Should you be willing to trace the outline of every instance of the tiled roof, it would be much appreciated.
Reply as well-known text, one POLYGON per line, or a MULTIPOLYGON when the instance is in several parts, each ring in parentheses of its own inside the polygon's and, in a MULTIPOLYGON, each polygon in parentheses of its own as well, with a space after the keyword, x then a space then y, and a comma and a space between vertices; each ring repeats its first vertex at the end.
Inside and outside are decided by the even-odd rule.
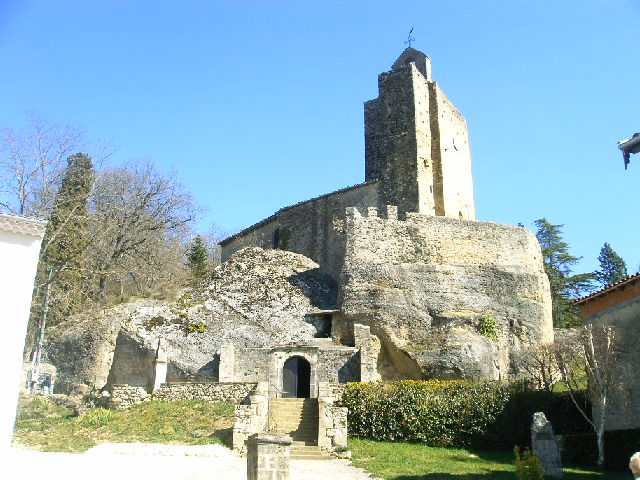
POLYGON ((18 215, 6 212, 0 211, 0 230, 37 237, 42 238, 44 235, 47 222, 40 218, 29 216, 18 215))
POLYGON ((631 283, 635 283, 636 281, 640 280, 640 272, 639 272, 624 279, 612 284, 605 287, 595 292, 575 300, 571 303, 580 304, 592 299, 611 292, 612 291, 631 283))

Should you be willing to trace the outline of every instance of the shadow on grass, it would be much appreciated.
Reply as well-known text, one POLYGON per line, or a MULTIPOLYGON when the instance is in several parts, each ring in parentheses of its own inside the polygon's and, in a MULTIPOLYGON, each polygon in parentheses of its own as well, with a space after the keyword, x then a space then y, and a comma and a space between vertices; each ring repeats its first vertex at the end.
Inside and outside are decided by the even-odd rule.
POLYGON ((228 448, 233 448, 232 440, 233 434, 233 427, 228 427, 230 428, 219 429, 213 432, 210 436, 211 438, 215 438, 219 440, 222 444, 228 448))
POLYGON ((500 471, 490 471, 482 474, 474 473, 457 474, 441 473, 431 473, 423 475, 404 475, 390 478, 389 480, 459 480, 463 478, 466 480, 513 480, 516 478, 514 472, 500 471))

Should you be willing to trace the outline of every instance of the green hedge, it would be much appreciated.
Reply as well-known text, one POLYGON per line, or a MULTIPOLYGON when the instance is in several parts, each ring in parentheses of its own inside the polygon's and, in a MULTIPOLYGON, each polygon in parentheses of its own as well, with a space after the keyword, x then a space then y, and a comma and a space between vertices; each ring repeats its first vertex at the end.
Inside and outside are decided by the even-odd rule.
POLYGON ((470 446, 473 439, 483 433, 487 425, 492 422, 503 409, 509 397, 507 387, 498 384, 451 381, 401 381, 397 382, 357 383, 347 384, 341 404, 349 408, 349 430, 351 435, 378 440, 421 442, 434 446, 470 446))
MULTIPOLYGON (((640 451, 640 429, 630 429, 626 430, 617 430, 605 432, 605 469, 628 472, 630 458, 635 452, 640 451)), ((588 467, 596 466, 597 456, 596 434, 592 432, 563 436, 562 453, 563 462, 569 465, 574 465, 588 467)))
MULTIPOLYGON (((530 446, 530 430, 533 414, 538 411, 542 411, 552 424, 556 435, 562 435, 577 434, 591 431, 591 427, 575 406, 568 392, 561 392, 534 391, 523 388, 521 384, 512 384, 509 388, 509 400, 494 422, 488 425, 485 434, 480 438, 476 439, 475 447, 480 449, 493 450, 512 450, 513 445, 530 446)), ((590 412, 591 408, 582 394, 578 394, 577 400, 585 411, 590 412)))
POLYGON ((351 383, 346 386, 342 404, 349 408, 349 435, 377 440, 420 442, 435 446, 447 446, 470 447, 483 450, 510 450, 517 444, 524 448, 530 444, 530 426, 533 413, 542 410, 554 426, 558 434, 585 432, 590 428, 572 403, 568 395, 525 390, 520 383, 452 381, 429 380, 367 383, 351 383))
POLYGON ((613 470, 629 472, 629 459, 634 453, 640 451, 640 429, 629 429, 627 430, 617 430, 605 432, 604 440, 605 442, 605 468, 613 470))

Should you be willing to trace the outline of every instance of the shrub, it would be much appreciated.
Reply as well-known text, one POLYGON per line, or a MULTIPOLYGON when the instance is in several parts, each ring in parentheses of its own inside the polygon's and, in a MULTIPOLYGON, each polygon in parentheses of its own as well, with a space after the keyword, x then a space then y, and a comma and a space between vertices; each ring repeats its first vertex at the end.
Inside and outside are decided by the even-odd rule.
POLYGON ((187 334, 192 333, 204 333, 206 330, 206 324, 202 322, 196 322, 194 323, 188 323, 186 326, 186 330, 185 330, 187 334))
POLYGON ((376 440, 421 442, 433 446, 471 447, 475 449, 509 451, 514 444, 530 447, 530 427, 534 411, 542 411, 552 423, 557 434, 571 434, 589 431, 589 426, 572 403, 568 394, 526 390, 522 383, 451 381, 430 380, 347 384, 341 404, 349 408, 349 430, 351 435, 376 440))
POLYGON ((485 313, 480 321, 479 328, 479 333, 489 339, 493 341, 498 341, 498 326, 494 316, 491 312, 485 313))
POLYGON ((90 410, 85 414, 78 418, 79 423, 84 426, 89 427, 95 427, 104 426, 112 420, 113 416, 113 411, 101 408, 96 408, 91 410, 90 410))
MULTIPOLYGON (((576 408, 567 392, 551 392, 526 389, 522 383, 512 383, 509 390, 509 400, 494 422, 488 426, 485 435, 475 439, 474 447, 483 450, 494 450, 509 451, 513 445, 530 446, 530 428, 533 414, 541 410, 552 424, 556 435, 569 435, 588 432, 592 429, 576 408)), ((586 400, 584 395, 578 395, 578 401, 584 404, 586 400)), ((584 411, 590 411, 590 405, 584 411)))
POLYGON ((342 401, 342 405, 349 407, 349 430, 352 435, 379 440, 422 442, 434 446, 468 446, 473 444, 474 437, 482 436, 488 426, 503 409, 508 398, 508 390, 506 385, 488 382, 478 383, 458 381, 410 381, 367 383, 352 383, 347 385, 342 401))
POLYGON ((514 448, 515 458, 515 473, 519 480, 544 480, 545 476, 544 470, 537 455, 528 449, 525 449, 521 456, 520 454, 520 450, 517 444, 514 448))
POLYGON ((640 450, 640 429, 629 429, 625 430, 615 430, 605 432, 605 467, 612 470, 628 472, 630 458, 635 452, 640 450))

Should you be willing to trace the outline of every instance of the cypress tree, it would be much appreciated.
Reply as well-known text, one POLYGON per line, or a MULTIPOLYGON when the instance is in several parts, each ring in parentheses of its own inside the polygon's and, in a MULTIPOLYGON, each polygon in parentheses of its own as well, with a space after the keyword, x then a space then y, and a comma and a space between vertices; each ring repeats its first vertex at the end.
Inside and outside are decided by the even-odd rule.
POLYGON ((600 270, 596 271, 595 273, 602 287, 605 287, 622 280, 628 276, 626 264, 624 260, 613 250, 609 244, 605 242, 601 250, 598 258, 600 266, 600 270))
POLYGON ((194 282, 199 283, 206 279, 209 269, 209 252, 205 240, 199 235, 192 240, 187 253, 187 264, 190 270, 194 282))
MULTIPOLYGON (((56 323, 81 308, 88 289, 88 277, 86 267, 86 253, 88 244, 87 231, 89 216, 87 208, 88 200, 92 190, 94 176, 93 161, 87 154, 79 153, 70 157, 59 188, 45 234, 40 261, 38 279, 39 291, 43 291, 50 282, 49 306, 47 323, 56 323), (52 272, 48 281, 45 272, 48 268, 52 272)), ((39 302, 36 298, 36 310, 40 308, 39 302)))

